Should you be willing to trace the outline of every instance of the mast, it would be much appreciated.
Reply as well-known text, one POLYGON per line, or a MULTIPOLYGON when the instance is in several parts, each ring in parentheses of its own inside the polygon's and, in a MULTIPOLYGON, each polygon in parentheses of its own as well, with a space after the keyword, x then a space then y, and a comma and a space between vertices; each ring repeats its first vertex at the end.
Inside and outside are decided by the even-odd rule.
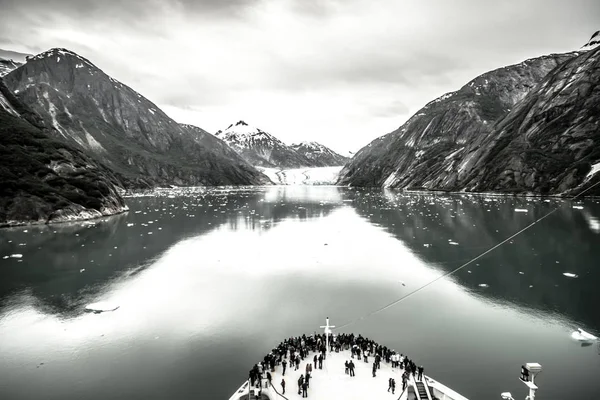
POLYGON ((331 325, 329 325, 329 319, 330 318, 326 317, 326 325, 324 326, 320 326, 320 328, 324 329, 324 331, 326 339, 326 343, 325 358, 326 358, 329 346, 328 345, 328 337, 331 332, 331 328, 335 328, 335 326, 331 325))

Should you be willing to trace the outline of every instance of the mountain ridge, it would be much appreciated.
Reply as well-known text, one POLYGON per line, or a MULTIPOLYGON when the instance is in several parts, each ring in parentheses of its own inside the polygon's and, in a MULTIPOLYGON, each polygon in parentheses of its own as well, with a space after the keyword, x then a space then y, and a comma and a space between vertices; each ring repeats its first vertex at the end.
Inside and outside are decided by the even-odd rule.
POLYGON ((445 94, 429 102, 396 130, 373 141, 361 149, 341 171, 338 184, 360 186, 375 186, 407 189, 457 191, 463 190, 473 171, 474 165, 481 155, 481 147, 487 137, 492 134, 494 125, 503 118, 540 82, 555 68, 565 62, 586 52, 572 52, 561 54, 554 54, 528 59, 520 63, 495 69, 478 76, 456 91, 445 94))
POLYGON ((0 78, 0 181, 0 227, 37 223, 61 222, 94 218, 115 214, 128 210, 119 192, 123 185, 120 177, 98 162, 85 155, 82 151, 53 139, 50 133, 51 129, 45 125, 42 118, 17 99, 0 78))
POLYGON ((304 147, 292 145, 288 145, 273 135, 259 128, 250 125, 243 120, 239 120, 229 125, 226 129, 217 131, 214 135, 223 140, 239 154, 252 165, 267 168, 281 168, 285 169, 305 167, 318 167, 338 165, 329 163, 341 156, 320 144, 314 147, 308 146, 304 147), (323 151, 322 157, 318 154, 323 151))
POLYGON ((27 63, 7 74, 4 80, 23 102, 31 106, 58 132, 57 139, 78 147, 124 176, 128 187, 148 187, 160 185, 243 185, 269 183, 269 179, 250 165, 218 139, 204 131, 183 127, 169 117, 155 104, 128 86, 109 76, 84 57, 64 48, 53 48, 28 59, 27 63))

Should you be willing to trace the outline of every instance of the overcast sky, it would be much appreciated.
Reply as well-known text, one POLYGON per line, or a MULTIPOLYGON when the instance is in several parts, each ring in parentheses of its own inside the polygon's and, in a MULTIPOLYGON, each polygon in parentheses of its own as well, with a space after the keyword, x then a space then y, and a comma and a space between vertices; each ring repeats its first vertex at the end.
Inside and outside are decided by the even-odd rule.
POLYGON ((241 119, 273 134, 288 143, 315 139, 341 152, 356 151, 373 139, 397 128, 427 102, 447 92, 455 90, 483 72, 544 54, 578 50, 600 26, 600 1, 594 0, 251 0, 0 0, 0 48, 36 54, 52 47, 64 47, 81 54, 107 73, 143 94, 179 122, 191 123, 213 132, 241 119))

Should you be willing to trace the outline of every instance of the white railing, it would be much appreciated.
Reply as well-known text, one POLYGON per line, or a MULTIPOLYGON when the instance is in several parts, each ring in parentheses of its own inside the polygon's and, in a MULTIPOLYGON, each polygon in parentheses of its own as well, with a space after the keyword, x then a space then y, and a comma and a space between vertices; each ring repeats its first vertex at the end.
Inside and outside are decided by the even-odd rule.
POLYGON ((463 396, 442 384, 430 378, 431 377, 424 376, 424 380, 427 386, 431 387, 433 390, 433 395, 440 400, 469 400, 463 396))

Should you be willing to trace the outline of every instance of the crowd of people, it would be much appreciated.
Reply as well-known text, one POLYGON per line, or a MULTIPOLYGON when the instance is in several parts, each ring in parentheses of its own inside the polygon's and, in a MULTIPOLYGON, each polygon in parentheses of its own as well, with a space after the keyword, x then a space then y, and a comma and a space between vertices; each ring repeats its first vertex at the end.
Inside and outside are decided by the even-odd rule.
MULTIPOLYGON (((272 385, 272 373, 277 368, 281 368, 282 380, 280 384, 281 388, 281 394, 285 394, 286 385, 285 376, 287 369, 299 370, 303 361, 307 360, 303 372, 298 379, 298 394, 307 397, 312 377, 313 370, 322 369, 327 353, 325 333, 286 339, 275 348, 250 370, 249 377, 251 386, 261 389, 272 385)), ((351 377, 355 377, 355 368, 354 359, 368 363, 372 357, 372 373, 374 378, 381 367, 381 361, 391 365, 392 369, 402 370, 402 391, 406 389, 411 374, 414 380, 422 380, 424 368, 416 365, 414 361, 407 356, 360 335, 342 333, 334 336, 330 334, 328 339, 329 351, 338 353, 344 350, 351 350, 351 358, 345 362, 345 373, 351 377)), ((395 379, 389 377, 388 384, 388 392, 395 393, 395 379)))

